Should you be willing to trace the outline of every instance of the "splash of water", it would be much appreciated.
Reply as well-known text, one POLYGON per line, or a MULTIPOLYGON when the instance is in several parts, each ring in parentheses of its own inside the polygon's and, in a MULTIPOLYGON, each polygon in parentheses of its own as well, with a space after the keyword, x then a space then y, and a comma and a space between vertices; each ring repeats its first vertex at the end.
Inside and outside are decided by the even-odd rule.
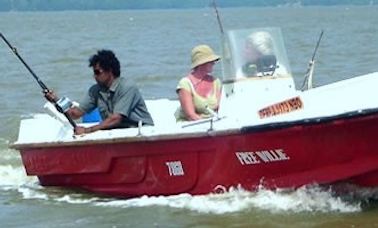
POLYGON ((22 167, 15 167, 11 165, 0 165, 0 189, 9 190, 13 189, 17 189, 26 184, 33 183, 35 183, 35 177, 30 177, 26 176, 25 171, 22 167))
POLYGON ((187 209, 203 213, 221 214, 230 213, 255 209, 266 210, 272 213, 291 212, 295 213, 306 212, 340 212, 345 213, 361 211, 360 202, 352 202, 344 201, 339 197, 334 195, 332 191, 316 186, 310 187, 303 187, 296 190, 276 190, 274 191, 262 188, 255 192, 247 191, 241 188, 231 188, 226 192, 219 194, 213 194, 194 196, 187 194, 183 194, 172 196, 162 197, 164 196, 152 197, 144 196, 140 198, 136 198, 127 200, 114 200, 107 202, 98 202, 94 204, 100 206, 121 207, 136 207, 159 206, 165 206, 174 208, 187 209))

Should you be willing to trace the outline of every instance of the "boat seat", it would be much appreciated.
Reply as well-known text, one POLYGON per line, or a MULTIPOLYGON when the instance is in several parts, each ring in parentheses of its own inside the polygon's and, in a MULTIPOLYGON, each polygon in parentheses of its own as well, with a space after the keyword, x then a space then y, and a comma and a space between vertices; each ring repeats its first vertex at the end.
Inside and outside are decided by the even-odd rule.
POLYGON ((156 100, 146 100, 146 105, 149 112, 150 113, 156 127, 165 128, 169 128, 169 126, 176 125, 176 119, 174 115, 175 112, 180 105, 179 101, 177 100, 162 99, 158 99, 156 100))
POLYGON ((95 109, 91 112, 89 113, 85 113, 82 118, 82 122, 85 123, 94 123, 101 122, 102 120, 101 115, 100 117, 99 109, 97 108, 95 109))

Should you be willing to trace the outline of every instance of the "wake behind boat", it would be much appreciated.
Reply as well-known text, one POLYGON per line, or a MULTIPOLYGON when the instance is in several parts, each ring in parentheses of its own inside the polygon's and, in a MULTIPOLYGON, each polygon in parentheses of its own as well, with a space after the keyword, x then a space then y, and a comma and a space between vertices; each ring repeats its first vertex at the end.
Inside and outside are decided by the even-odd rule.
POLYGON ((364 75, 303 91, 295 88, 280 29, 275 28, 253 29, 228 31, 223 46, 223 80, 222 97, 219 112, 211 118, 193 122, 177 123, 173 115, 179 105, 179 101, 164 99, 147 101, 147 105, 156 126, 142 126, 135 128, 98 131, 87 135, 73 137, 73 131, 69 122, 49 104, 45 105, 47 114, 37 114, 21 121, 18 139, 12 146, 20 151, 27 174, 38 176, 41 185, 79 188, 98 193, 118 197, 130 197, 144 195, 168 195, 182 193, 203 194, 235 186, 250 190, 262 185, 268 188, 294 188, 309 184, 329 184, 337 182, 345 182, 367 187, 378 186, 378 154, 375 150, 378 144, 374 134, 378 129, 378 101, 371 99, 377 92, 378 72, 364 75), (261 56, 260 60, 252 65, 246 58, 246 41, 254 34, 268 34, 271 38, 271 52, 261 56))

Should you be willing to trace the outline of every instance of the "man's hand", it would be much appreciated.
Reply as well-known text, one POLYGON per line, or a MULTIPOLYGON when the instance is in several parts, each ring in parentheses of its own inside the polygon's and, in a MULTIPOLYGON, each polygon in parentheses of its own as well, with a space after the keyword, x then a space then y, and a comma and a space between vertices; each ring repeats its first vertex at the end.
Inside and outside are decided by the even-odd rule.
POLYGON ((90 128, 80 127, 82 126, 76 126, 74 130, 74 134, 76 135, 80 135, 88 133, 90 133, 90 128))
POLYGON ((44 96, 47 100, 54 103, 55 102, 59 99, 58 98, 54 92, 55 91, 49 90, 43 90, 44 96))

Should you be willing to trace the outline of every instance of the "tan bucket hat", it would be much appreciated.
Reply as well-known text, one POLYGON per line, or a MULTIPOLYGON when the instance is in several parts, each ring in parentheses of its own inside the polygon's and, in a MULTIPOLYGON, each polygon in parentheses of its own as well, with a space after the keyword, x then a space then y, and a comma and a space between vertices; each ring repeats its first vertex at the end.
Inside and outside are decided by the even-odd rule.
POLYGON ((212 49, 207 45, 198 45, 192 49, 191 56, 192 65, 191 66, 192 69, 198 66, 209 62, 218 61, 220 58, 220 56, 216 55, 212 49))

